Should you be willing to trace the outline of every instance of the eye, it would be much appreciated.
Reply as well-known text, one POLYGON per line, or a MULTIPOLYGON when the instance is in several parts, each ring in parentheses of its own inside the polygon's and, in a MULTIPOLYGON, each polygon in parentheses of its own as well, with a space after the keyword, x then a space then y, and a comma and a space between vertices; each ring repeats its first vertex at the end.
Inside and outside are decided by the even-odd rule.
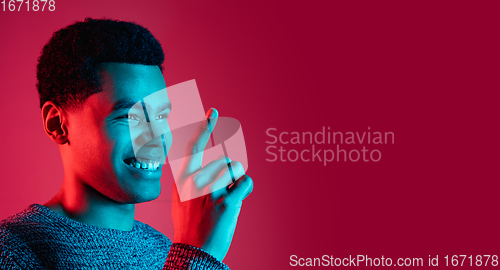
POLYGON ((141 122, 139 116, 135 114, 127 114, 120 118, 122 118, 128 121, 129 128, 130 127, 134 127, 138 125, 141 122))
POLYGON ((137 115, 133 114, 129 114, 125 117, 130 120, 139 121, 139 117, 137 115))
POLYGON ((168 117, 168 113, 164 113, 159 115, 155 118, 157 120, 161 120, 169 118, 168 117))

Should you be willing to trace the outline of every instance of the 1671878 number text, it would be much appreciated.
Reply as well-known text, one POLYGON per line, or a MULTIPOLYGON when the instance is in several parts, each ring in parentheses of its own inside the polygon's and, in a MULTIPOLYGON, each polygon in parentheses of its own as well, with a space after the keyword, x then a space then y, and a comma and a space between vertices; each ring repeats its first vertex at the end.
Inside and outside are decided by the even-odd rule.
POLYGON ((19 11, 23 10, 30 11, 44 11, 46 10, 51 11, 55 11, 55 0, 25 0, 27 1, 21 0, 2 0, 4 1, 0 2, 2 5, 3 11, 19 11))

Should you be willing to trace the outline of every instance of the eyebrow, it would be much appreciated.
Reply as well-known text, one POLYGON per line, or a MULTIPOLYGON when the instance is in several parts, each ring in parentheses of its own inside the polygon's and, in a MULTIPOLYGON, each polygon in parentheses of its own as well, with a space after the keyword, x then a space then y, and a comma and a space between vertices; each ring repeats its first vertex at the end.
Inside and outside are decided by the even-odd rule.
POLYGON ((127 110, 133 107, 137 102, 136 102, 129 100, 119 100, 113 105, 112 110, 112 111, 127 110))
MULTIPOLYGON (((125 100, 119 100, 113 105, 112 110, 113 112, 123 110, 128 110, 135 106, 139 109, 142 101, 144 104, 143 100, 139 101, 125 100)), ((172 110, 172 106, 171 102, 166 102, 162 104, 161 104, 158 111, 162 111, 168 109, 172 110)), ((146 108, 149 112, 151 109, 150 104, 146 104, 146 108)))

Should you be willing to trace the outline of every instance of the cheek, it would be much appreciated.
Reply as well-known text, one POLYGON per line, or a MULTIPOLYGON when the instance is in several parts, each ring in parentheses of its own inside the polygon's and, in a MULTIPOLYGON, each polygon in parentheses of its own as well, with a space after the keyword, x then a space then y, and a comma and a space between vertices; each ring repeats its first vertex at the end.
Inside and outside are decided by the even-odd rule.
POLYGON ((95 171, 110 168, 110 162, 114 146, 114 142, 105 129, 95 126, 93 122, 86 125, 82 125, 77 129, 73 131, 76 133, 75 139, 71 142, 75 148, 74 152, 78 155, 76 158, 82 165, 85 164, 91 171, 95 171))
MULTIPOLYGON (((74 119, 77 121, 72 121, 71 132, 73 136, 75 145, 81 153, 101 153, 106 151, 110 142, 109 137, 107 133, 107 129, 102 118, 92 110, 86 110, 79 114, 77 119, 74 119)), ((95 159, 99 158, 96 154, 94 157, 95 159)))
POLYGON ((88 137, 83 145, 85 149, 81 150, 85 152, 85 157, 91 161, 92 166, 101 168, 102 169, 109 169, 113 158, 113 154, 114 142, 110 140, 105 136, 96 132, 93 137, 88 137))
POLYGON ((119 166, 123 165, 123 160, 127 158, 132 157, 133 154, 132 149, 132 144, 130 134, 128 128, 121 125, 109 128, 109 132, 106 137, 107 143, 109 147, 110 157, 114 164, 115 168, 119 168, 119 166))
POLYGON ((165 143, 165 144, 167 151, 167 153, 170 152, 171 147, 173 143, 173 137, 171 132, 170 131, 166 133, 164 133, 165 143))

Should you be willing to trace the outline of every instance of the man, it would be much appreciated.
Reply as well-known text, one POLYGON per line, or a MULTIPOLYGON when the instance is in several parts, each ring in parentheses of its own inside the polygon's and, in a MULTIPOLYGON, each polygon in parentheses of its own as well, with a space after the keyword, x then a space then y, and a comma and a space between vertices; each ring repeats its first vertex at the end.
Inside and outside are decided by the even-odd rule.
POLYGON ((37 67, 38 88, 44 129, 48 137, 58 145, 63 160, 64 178, 60 191, 48 203, 31 205, 21 212, 0 222, 0 268, 6 269, 229 269, 222 261, 230 245, 243 199, 254 189, 252 179, 245 175, 241 164, 224 156, 201 168, 201 154, 217 121, 218 112, 211 108, 191 139, 178 176, 185 184, 190 181, 209 182, 238 180, 230 186, 195 199, 181 202, 174 183, 172 211, 174 226, 174 243, 161 233, 144 223, 134 220, 135 204, 156 199, 159 195, 161 170, 172 141, 167 119, 172 107, 165 90, 166 86, 162 73, 164 55, 160 44, 147 29, 133 23, 110 20, 94 20, 88 18, 56 32, 43 49, 37 67), (139 151, 134 150, 134 146, 141 146, 139 151), (156 95, 162 98, 147 98, 156 95))

